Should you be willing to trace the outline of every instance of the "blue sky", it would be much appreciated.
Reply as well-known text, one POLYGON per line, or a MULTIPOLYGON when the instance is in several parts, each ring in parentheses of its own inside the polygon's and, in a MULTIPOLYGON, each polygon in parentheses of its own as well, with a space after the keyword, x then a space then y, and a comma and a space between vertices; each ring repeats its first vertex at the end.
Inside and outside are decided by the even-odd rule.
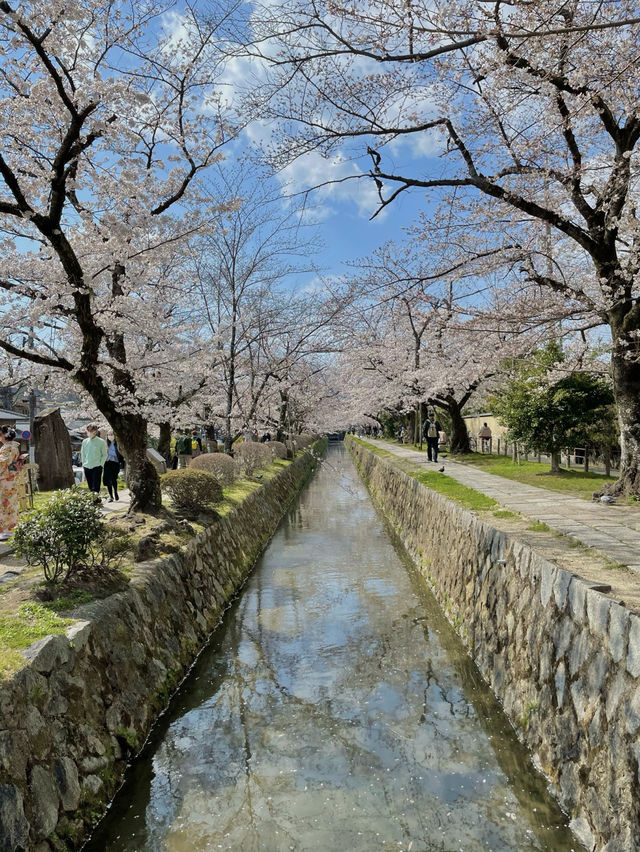
POLYGON ((386 241, 403 242, 408 238, 404 230, 416 220, 420 211, 428 209, 428 204, 423 191, 415 190, 402 195, 371 222, 367 215, 367 209, 372 215, 375 210, 373 204, 368 208, 355 200, 343 199, 332 201, 330 213, 320 225, 320 233, 326 245, 317 261, 333 272, 339 273, 346 271, 345 262, 366 256, 386 241))
MULTIPOLYGON (((311 188, 328 181, 338 180, 346 175, 366 172, 370 167, 370 160, 365 157, 358 161, 329 161, 314 153, 299 160, 277 176, 284 194, 312 190, 307 197, 308 219, 317 221, 317 233, 322 246, 314 256, 315 263, 327 277, 351 273, 348 263, 367 256, 387 241, 404 242, 409 238, 405 230, 416 223, 419 213, 429 209, 430 203, 424 190, 416 189, 403 193, 372 220, 372 216, 378 208, 377 192, 373 180, 366 178, 311 188)), ((404 158, 399 167, 418 173, 425 168, 425 158, 409 156, 404 158)), ((387 155, 394 161, 394 151, 390 150, 387 155)))

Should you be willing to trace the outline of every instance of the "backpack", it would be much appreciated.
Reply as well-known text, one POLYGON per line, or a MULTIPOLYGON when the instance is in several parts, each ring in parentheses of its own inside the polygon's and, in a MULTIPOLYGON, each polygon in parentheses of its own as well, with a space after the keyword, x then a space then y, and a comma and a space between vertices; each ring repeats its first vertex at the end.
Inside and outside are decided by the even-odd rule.
POLYGON ((183 436, 177 439, 175 448, 177 455, 190 455, 192 450, 191 438, 187 436, 183 436))
POLYGON ((427 437, 433 438, 438 437, 438 432, 437 430, 435 421, 431 421, 429 425, 427 433, 427 437))

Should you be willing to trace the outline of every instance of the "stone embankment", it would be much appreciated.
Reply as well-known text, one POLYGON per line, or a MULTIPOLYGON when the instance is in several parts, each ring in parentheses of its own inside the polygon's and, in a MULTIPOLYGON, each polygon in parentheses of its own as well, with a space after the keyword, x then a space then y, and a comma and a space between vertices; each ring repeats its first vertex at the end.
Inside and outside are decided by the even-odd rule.
POLYGON ((76 849, 117 789, 128 760, 139 750, 148 732, 267 543, 287 508, 317 464, 314 455, 306 452, 255 491, 225 517, 219 517, 179 553, 140 565, 134 572, 128 590, 82 608, 75 623, 64 635, 47 637, 31 646, 26 653, 29 663, 0 688, 0 851, 76 849))
POLYGON ((548 776, 553 794, 571 817, 571 828, 587 849, 614 852, 640 849, 640 616, 590 587, 587 582, 544 559, 530 547, 503 533, 356 443, 347 442, 362 475, 414 559, 451 622, 520 735, 532 751, 534 763, 548 776))

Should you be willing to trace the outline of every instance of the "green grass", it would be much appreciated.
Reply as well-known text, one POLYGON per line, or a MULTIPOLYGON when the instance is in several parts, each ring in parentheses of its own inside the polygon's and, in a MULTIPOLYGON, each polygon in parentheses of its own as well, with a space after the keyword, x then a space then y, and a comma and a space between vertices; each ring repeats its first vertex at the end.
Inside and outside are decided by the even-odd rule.
POLYGON ((610 562, 602 566, 607 570, 613 570, 626 572, 630 572, 631 570, 625 563, 619 562, 610 562))
POLYGON ((492 474, 549 490, 572 495, 590 500, 593 492, 606 483, 615 481, 616 477, 607 476, 596 473, 564 469, 558 474, 551 474, 548 464, 529 461, 514 462, 509 458, 501 455, 491 454, 472 453, 461 456, 450 456, 451 460, 471 465, 492 474))
POLYGON ((51 601, 43 602, 41 605, 42 608, 57 614, 69 611, 83 604, 91 602, 95 599, 95 595, 83 590, 74 590, 51 601))
POLYGON ((350 434, 349 438, 379 457, 385 457, 387 458, 394 457, 394 454, 382 448, 367 440, 361 439, 350 434))
POLYGON ((223 487, 223 501, 215 507, 218 514, 223 516, 227 514, 248 496, 260 487, 265 481, 269 481, 282 470, 291 464, 291 460, 276 459, 267 466, 257 471, 260 479, 254 478, 248 479, 244 478, 240 478, 231 485, 223 487))
POLYGON ((466 508, 477 511, 491 510, 500 505, 497 501, 439 472, 433 471, 422 471, 418 472, 410 472, 410 475, 428 488, 456 501, 466 508))
POLYGON ((52 634, 62 634, 73 621, 61 618, 45 607, 36 603, 25 603, 20 606, 15 616, 0 616, 0 678, 5 677, 20 668, 25 662, 24 658, 18 653, 18 649, 26 648, 33 642, 52 634))
POLYGON ((528 530, 538 532, 550 532, 550 527, 544 522, 534 522, 527 527, 528 530))
POLYGON ((498 510, 492 512, 493 516, 499 518, 517 518, 519 517, 518 513, 508 510, 498 510))
POLYGON ((223 487, 223 501, 215 507, 218 514, 223 516, 227 514, 236 506, 254 491, 260 487, 260 481, 251 481, 243 478, 238 480, 231 485, 223 487))
MULTIPOLYGON (((37 509, 43 508, 47 504, 49 500, 56 492, 55 490, 51 490, 47 491, 37 491, 33 493, 34 508, 37 509)), ((118 482, 118 490, 121 491, 126 487, 126 483, 123 477, 119 475, 118 482)), ((106 485, 101 486, 101 493, 104 497, 107 493, 106 485)), ((82 488, 87 488, 87 483, 84 481, 76 486, 82 488)))

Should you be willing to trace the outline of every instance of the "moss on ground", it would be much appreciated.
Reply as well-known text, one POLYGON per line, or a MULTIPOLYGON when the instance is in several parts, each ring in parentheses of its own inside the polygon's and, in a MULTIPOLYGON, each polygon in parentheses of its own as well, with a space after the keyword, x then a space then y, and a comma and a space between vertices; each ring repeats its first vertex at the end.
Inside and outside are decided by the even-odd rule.
POLYGON ((5 677, 24 664, 24 657, 17 651, 27 647, 32 643, 49 635, 64 633, 67 627, 74 622, 70 620, 62 618, 43 605, 35 602, 21 604, 16 614, 0 616, 0 677, 5 677))

